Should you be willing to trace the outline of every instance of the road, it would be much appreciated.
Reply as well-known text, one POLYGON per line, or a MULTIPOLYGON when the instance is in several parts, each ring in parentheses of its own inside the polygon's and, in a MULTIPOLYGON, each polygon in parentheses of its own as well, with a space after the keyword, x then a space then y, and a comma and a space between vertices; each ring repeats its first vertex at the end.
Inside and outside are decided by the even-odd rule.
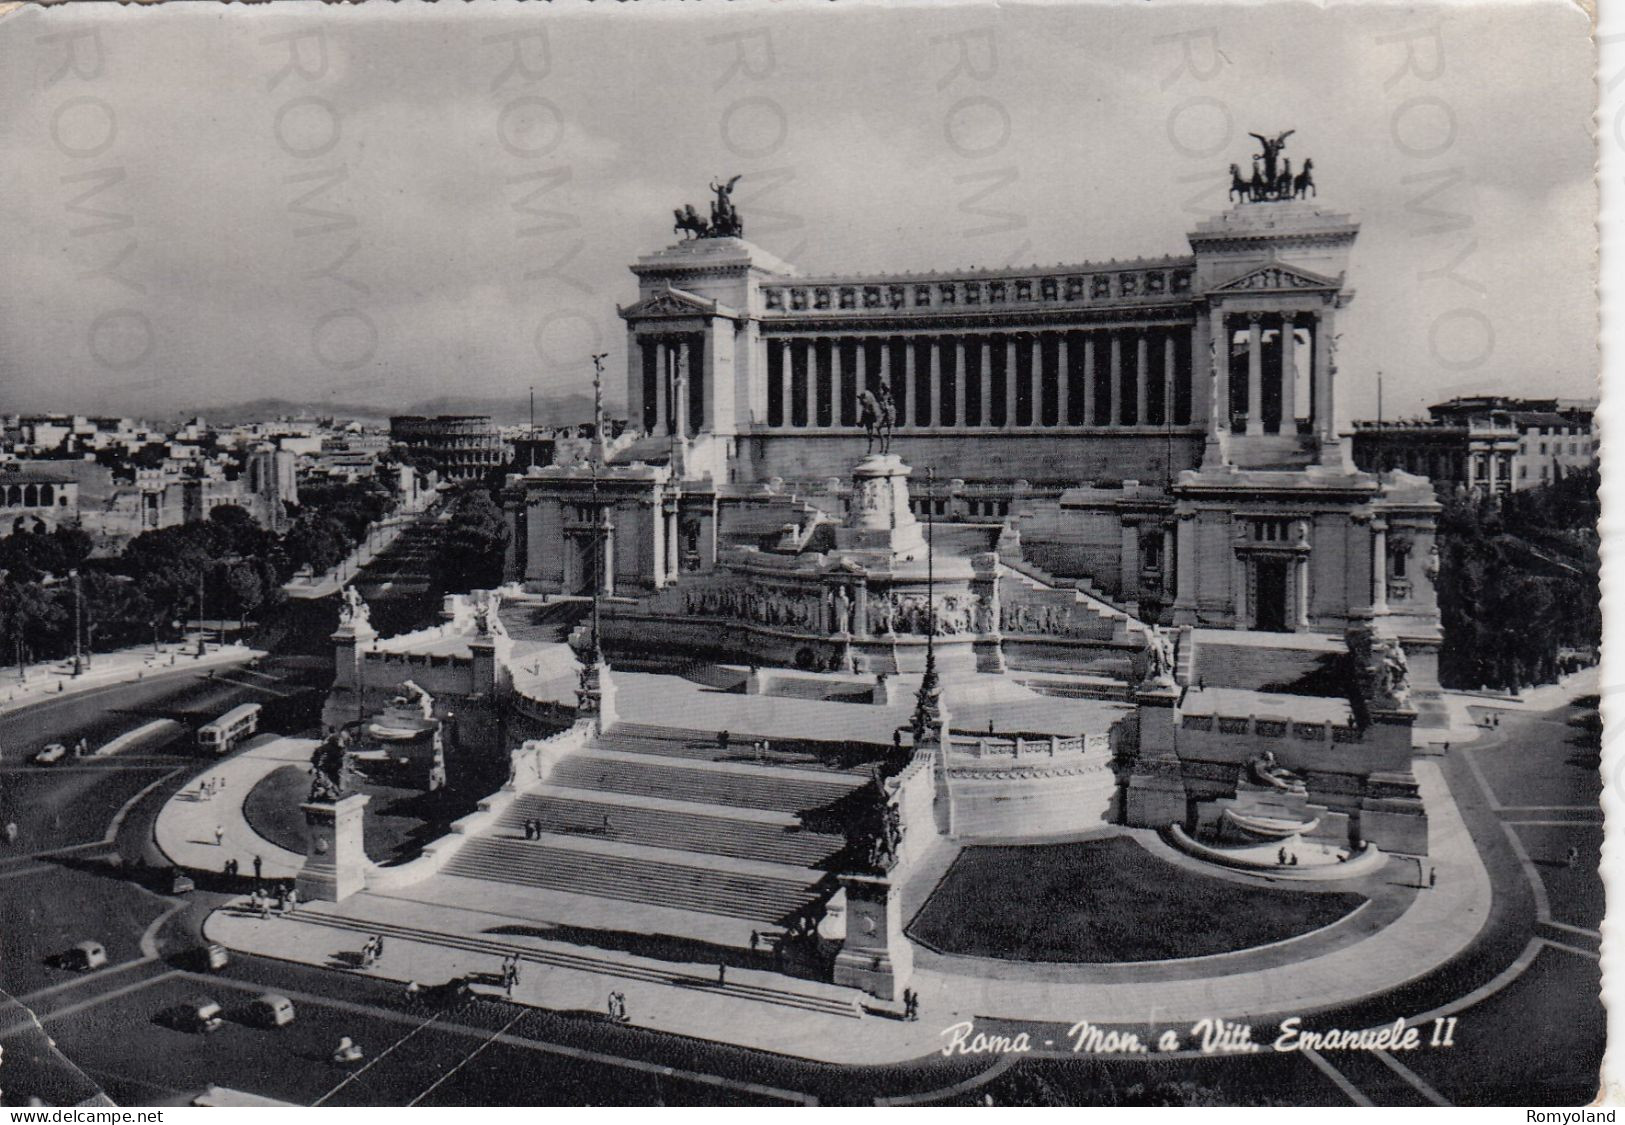
MULTIPOLYGON (((1445 772, 1493 874, 1496 902, 1488 929, 1460 959, 1399 992, 1306 1020, 1306 1026, 1359 1028, 1427 1012, 1456 1018, 1452 1047, 1391 1054, 1345 1053, 1153 1058, 933 1057, 899 1068, 836 1068, 622 1027, 597 1012, 543 1012, 482 998, 447 1010, 409 1004, 399 988, 355 974, 240 956, 222 974, 206 974, 197 960, 199 922, 224 896, 209 884, 181 900, 127 877, 147 851, 152 817, 163 797, 204 765, 178 745, 142 749, 71 773, 15 768, 8 753, 6 781, 25 776, 30 796, 17 808, 47 847, 91 843, 67 855, 7 857, 0 872, 7 944, 0 984, 31 1007, 83 1076, 17 1068, 7 1039, 8 1098, 31 1082, 46 1100, 68 1099, 89 1080, 122 1104, 182 1103, 212 1082, 302 1104, 356 1105, 872 1103, 877 1097, 908 1102, 1101 1104, 1116 1101, 1203 1100, 1249 1104, 1582 1104, 1592 1098, 1603 1041, 1597 953, 1602 901, 1595 739, 1569 725, 1574 708, 1508 719, 1490 739, 1447 756, 1445 772), (84 977, 48 966, 47 956, 86 935, 108 943, 111 966, 84 977), (263 989, 291 996, 299 1014, 292 1026, 271 1032, 245 1023, 243 1005, 263 989), (217 999, 227 1011, 227 1026, 210 1036, 173 1027, 176 1007, 199 995, 217 999), (364 1047, 364 1063, 343 1068, 329 1059, 337 1039, 347 1035, 364 1047)), ((28 717, 31 734, 116 729, 153 715, 221 710, 253 688, 193 682, 103 698, 28 717)), ((0 723, 8 747, 18 733, 0 723)))

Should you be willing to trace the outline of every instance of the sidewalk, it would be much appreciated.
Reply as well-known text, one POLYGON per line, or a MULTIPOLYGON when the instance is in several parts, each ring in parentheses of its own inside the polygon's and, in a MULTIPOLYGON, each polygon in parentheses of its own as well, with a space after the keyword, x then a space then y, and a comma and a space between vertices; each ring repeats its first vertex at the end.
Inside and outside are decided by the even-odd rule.
POLYGON ((254 874, 253 860, 256 855, 263 860, 262 875, 268 879, 292 879, 303 866, 305 856, 277 846, 254 831, 244 816, 242 806, 250 790, 266 775, 289 764, 308 766, 316 741, 268 736, 240 755, 205 764, 198 780, 220 778, 226 783, 213 797, 204 797, 197 783, 192 783, 170 798, 159 813, 154 830, 155 842, 166 857, 179 867, 220 872, 228 859, 236 858, 244 875, 254 874), (225 829, 221 843, 215 843, 215 828, 225 829))
POLYGON ((7 681, 0 688, 0 715, 41 702, 112 684, 130 682, 165 674, 228 666, 243 663, 267 654, 241 644, 211 645, 206 655, 197 657, 195 642, 164 645, 156 654, 150 646, 93 654, 90 666, 78 677, 72 676, 72 659, 28 666, 26 682, 17 683, 15 667, 0 670, 0 677, 7 681))

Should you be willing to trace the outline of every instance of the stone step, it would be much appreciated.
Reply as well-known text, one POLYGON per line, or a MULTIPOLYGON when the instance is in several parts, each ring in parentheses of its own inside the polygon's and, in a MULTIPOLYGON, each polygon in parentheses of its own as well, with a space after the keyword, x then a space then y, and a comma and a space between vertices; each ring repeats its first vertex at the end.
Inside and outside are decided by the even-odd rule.
POLYGON ((839 782, 783 777, 785 773, 803 773, 807 771, 776 771, 759 770, 725 771, 718 766, 702 769, 639 759, 640 756, 586 751, 567 758, 548 779, 556 785, 612 792, 623 792, 704 804, 758 808, 789 813, 797 813, 830 805, 864 782, 857 778, 839 782))
MULTIPOLYGON (((751 745, 761 736, 745 732, 732 732, 727 750, 718 743, 717 732, 646 724, 618 723, 594 742, 595 747, 629 753, 641 753, 666 757, 741 764, 757 764, 751 745)), ((869 766, 889 749, 877 743, 768 738, 769 748, 760 764, 776 767, 869 775, 869 766)))
POLYGON ((825 862, 842 849, 846 841, 837 835, 803 832, 793 826, 729 819, 722 816, 620 806, 550 794, 528 794, 520 796, 502 816, 498 828, 522 834, 525 820, 540 820, 543 831, 586 840, 605 840, 650 847, 811 868, 825 862))
MULTIPOLYGON (((481 838, 470 841, 445 867, 448 874, 696 911, 782 925, 811 906, 820 896, 815 872, 804 882, 727 872, 674 862, 655 862, 588 851, 576 851, 520 840, 481 838)), ((693 855, 694 863, 704 863, 704 856, 693 855)))

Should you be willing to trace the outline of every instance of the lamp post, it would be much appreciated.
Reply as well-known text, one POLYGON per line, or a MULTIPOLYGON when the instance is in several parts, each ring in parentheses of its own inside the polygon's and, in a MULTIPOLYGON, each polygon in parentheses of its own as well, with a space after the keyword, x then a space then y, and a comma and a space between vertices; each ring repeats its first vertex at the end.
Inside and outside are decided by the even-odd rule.
POLYGON ((69 571, 74 597, 74 636, 73 675, 77 677, 83 673, 83 658, 81 641, 82 635, 82 589, 78 569, 74 568, 69 571))
POLYGON ((927 642, 925 670, 916 699, 916 705, 912 721, 913 739, 916 747, 921 743, 928 727, 937 717, 940 688, 935 655, 936 622, 934 588, 934 497, 935 468, 928 468, 928 487, 926 503, 927 526, 927 642))
POLYGON ((198 656, 206 655, 207 650, 206 627, 204 617, 204 591, 205 573, 201 564, 198 575, 197 592, 199 633, 198 642, 198 656))

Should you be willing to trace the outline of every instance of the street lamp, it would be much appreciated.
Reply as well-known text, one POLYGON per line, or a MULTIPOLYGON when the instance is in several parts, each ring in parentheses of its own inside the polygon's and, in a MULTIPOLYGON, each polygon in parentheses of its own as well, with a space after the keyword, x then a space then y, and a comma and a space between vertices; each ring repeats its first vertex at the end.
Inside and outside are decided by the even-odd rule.
POLYGON ((204 608, 205 573, 204 568, 200 565, 197 584, 198 622, 199 627, 198 644, 198 656, 204 656, 207 651, 206 630, 204 608))
POLYGON ((940 693, 939 677, 936 666, 935 647, 936 622, 934 588, 934 501, 935 469, 928 467, 928 482, 926 502, 927 525, 927 642, 925 670, 916 699, 916 705, 912 721, 914 743, 917 747, 923 739, 927 728, 937 717, 937 704, 940 693))
POLYGON ((72 584, 74 599, 74 650, 72 675, 76 677, 83 673, 83 660, 81 643, 82 629, 82 593, 81 582, 78 570, 74 568, 68 572, 72 584))

